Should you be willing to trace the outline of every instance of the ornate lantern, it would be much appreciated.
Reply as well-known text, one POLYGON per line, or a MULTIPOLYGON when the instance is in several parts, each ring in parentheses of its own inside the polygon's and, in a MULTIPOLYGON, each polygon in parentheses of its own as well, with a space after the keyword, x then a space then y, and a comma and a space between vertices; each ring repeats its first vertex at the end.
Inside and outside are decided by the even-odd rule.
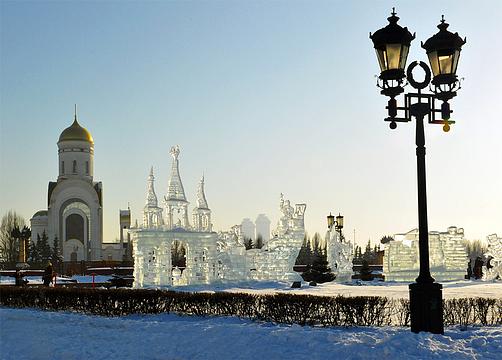
POLYGON ((425 42, 420 45, 426 50, 434 77, 433 76, 432 84, 438 86, 445 84, 450 85, 457 81, 456 72, 461 49, 466 42, 466 39, 462 39, 457 33, 453 33, 447 30, 449 24, 446 23, 443 15, 441 22, 437 27, 439 28, 439 32, 434 35, 425 42))
POLYGON ((393 8, 391 15, 388 19, 389 23, 386 27, 378 30, 373 34, 370 33, 370 37, 373 41, 381 71, 380 78, 384 81, 388 81, 393 80, 400 81, 406 76, 404 71, 411 41, 415 38, 415 34, 411 34, 406 27, 402 27, 396 23, 399 20, 393 8))
POLYGON ((335 217, 330 213, 327 217, 328 228, 331 229, 334 223, 335 219, 335 217))
POLYGON ((336 225, 337 229, 341 230, 343 228, 344 218, 344 217, 340 215, 340 212, 338 216, 336 216, 336 225))

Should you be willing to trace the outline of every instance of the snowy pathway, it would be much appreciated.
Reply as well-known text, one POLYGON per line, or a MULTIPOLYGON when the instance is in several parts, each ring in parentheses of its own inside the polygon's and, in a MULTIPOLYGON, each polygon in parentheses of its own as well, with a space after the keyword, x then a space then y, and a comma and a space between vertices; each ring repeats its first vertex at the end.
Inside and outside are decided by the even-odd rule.
POLYGON ((14 309, 0 308, 0 349, 1 359, 10 360, 35 359, 39 360, 48 359, 189 359, 198 360, 253 359, 264 360, 285 359, 289 360, 300 359, 446 359, 499 359, 502 352, 502 327, 476 328, 463 331, 448 328, 445 335, 413 334, 407 329, 387 327, 383 328, 318 328, 257 323, 226 317, 215 318, 183 317, 168 315, 129 316, 118 318, 110 318, 67 313, 47 312, 28 309, 14 309))

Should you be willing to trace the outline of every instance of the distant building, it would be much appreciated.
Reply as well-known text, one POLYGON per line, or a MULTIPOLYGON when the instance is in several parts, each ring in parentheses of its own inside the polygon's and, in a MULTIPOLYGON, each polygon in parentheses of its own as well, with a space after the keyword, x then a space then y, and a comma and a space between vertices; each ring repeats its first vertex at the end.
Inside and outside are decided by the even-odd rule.
POLYGON ((131 227, 131 215, 129 207, 127 210, 119 210, 119 214, 120 236, 119 242, 103 243, 102 246, 102 260, 123 261, 132 261, 132 247, 130 241, 130 235, 127 230, 131 227))
POLYGON ((253 240, 253 241, 256 239, 255 234, 255 225, 251 219, 247 218, 246 218, 242 220, 241 224, 242 234, 244 238, 249 239, 249 238, 253 240))
POLYGON ((57 143, 58 149, 58 156, 59 174, 56 182, 49 182, 48 189, 48 208, 36 212, 30 220, 32 228, 32 243, 45 233, 52 248, 56 236, 61 245, 64 261, 87 261, 100 260, 101 256, 103 225, 102 215, 103 211, 102 182, 94 182, 94 142, 90 132, 78 124, 76 112, 71 126, 63 130, 57 143))
POLYGON ((264 214, 259 214, 255 222, 256 226, 256 237, 257 239, 260 235, 262 238, 264 243, 267 243, 270 239, 270 226, 271 222, 268 217, 264 214))

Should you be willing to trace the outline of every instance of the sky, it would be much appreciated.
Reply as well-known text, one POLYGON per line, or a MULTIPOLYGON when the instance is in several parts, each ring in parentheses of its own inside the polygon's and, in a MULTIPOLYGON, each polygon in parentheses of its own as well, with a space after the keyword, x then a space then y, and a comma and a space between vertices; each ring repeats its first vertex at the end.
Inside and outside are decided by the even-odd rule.
POLYGON ((260 1, 36 2, 0 1, 0 215, 13 208, 28 220, 37 211, 47 207, 47 183, 57 179, 57 142, 60 132, 72 123, 74 103, 78 104, 79 122, 91 132, 95 143, 94 180, 103 182, 104 208, 104 242, 118 238, 118 211, 130 205, 133 218, 141 221, 149 169, 154 166, 158 199, 166 194, 171 163, 170 146, 180 144, 180 170, 188 201, 195 204, 197 184, 203 173, 215 230, 226 230, 244 218, 266 213, 275 225, 279 216, 279 196, 281 192, 293 203, 307 203, 306 228, 309 233, 325 232, 328 213, 345 215, 345 236, 361 244, 418 227, 414 123, 400 124, 392 131, 384 120, 387 100, 375 85, 379 69, 369 34, 386 25, 391 9, 395 5, 401 24, 417 34, 407 61, 428 60, 420 44, 434 34, 443 13, 452 30, 468 38, 461 55, 457 74, 465 79, 457 97, 451 101, 453 126, 449 133, 443 133, 441 125, 426 125, 429 230, 443 231, 452 225, 464 228, 468 239, 483 239, 490 233, 502 234, 502 92, 496 87, 502 81, 502 43, 495 38, 501 34, 502 2, 495 0, 477 1, 260 1))

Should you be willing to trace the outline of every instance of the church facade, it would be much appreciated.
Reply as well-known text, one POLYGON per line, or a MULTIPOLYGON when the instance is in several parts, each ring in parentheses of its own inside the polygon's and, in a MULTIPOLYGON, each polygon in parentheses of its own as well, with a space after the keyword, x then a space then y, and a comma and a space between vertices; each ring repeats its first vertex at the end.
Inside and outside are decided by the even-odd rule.
POLYGON ((59 172, 57 180, 48 184, 47 210, 40 210, 31 218, 32 242, 36 242, 45 233, 52 248, 56 238, 62 251, 64 261, 93 261, 101 259, 101 253, 103 233, 103 202, 102 183, 94 181, 94 142, 90 132, 78 123, 76 112, 73 123, 61 133, 57 143, 58 149, 58 164, 59 172))

